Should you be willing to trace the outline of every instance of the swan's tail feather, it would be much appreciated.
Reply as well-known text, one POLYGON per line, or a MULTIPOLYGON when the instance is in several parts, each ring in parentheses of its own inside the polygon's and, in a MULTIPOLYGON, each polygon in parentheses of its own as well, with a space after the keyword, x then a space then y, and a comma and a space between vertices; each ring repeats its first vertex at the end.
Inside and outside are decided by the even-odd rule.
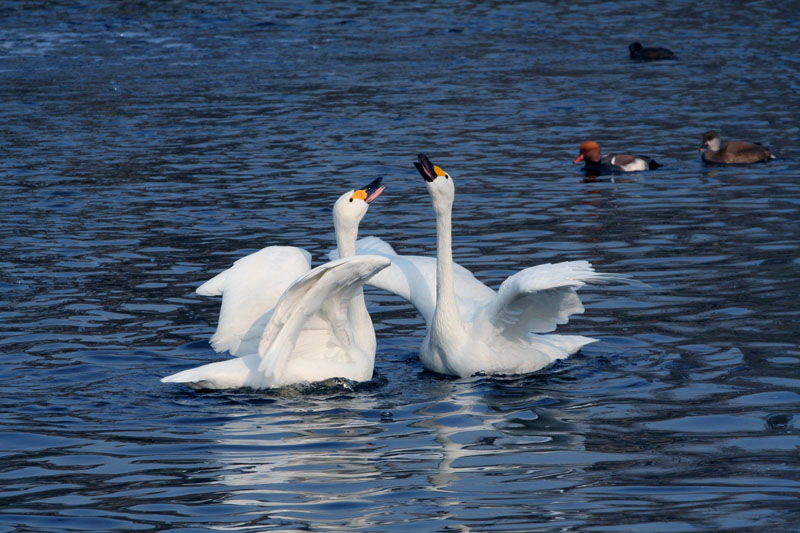
POLYGON ((230 389, 257 385, 258 378, 256 372, 258 358, 257 354, 212 363, 189 369, 176 373, 161 379, 161 383, 180 383, 197 390, 210 389, 230 389))
POLYGON ((228 273, 228 270, 225 270, 204 283, 197 288, 195 292, 200 295, 207 296, 211 296, 222 295, 228 273))

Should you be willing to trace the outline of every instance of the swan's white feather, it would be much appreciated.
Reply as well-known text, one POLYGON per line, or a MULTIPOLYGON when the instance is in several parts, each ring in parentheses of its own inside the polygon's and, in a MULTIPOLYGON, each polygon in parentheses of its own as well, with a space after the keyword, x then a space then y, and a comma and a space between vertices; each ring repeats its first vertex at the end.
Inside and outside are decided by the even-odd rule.
POLYGON ((204 283, 195 290, 196 293, 203 296, 217 296, 222 295, 225 287, 227 277, 230 269, 221 272, 217 275, 204 283))
POLYGON ((244 355, 256 352, 263 330, 269 319, 271 311, 286 288, 301 275, 310 269, 310 254, 301 248, 286 246, 270 246, 235 261, 232 266, 199 287, 196 292, 205 295, 222 295, 222 300, 217 329, 210 341, 213 348, 218 352, 228 351, 234 355, 244 355))
POLYGON ((180 383, 197 390, 212 389, 226 389, 246 387, 259 388, 259 384, 263 381, 258 373, 258 367, 261 361, 257 353, 216 362, 185 370, 161 379, 161 383, 180 383))
POLYGON ((584 313, 584 308, 576 291, 585 284, 602 276, 597 274, 588 261, 573 261, 554 264, 544 264, 524 269, 508 278, 502 283, 495 300, 486 310, 485 318, 497 328, 498 332, 509 338, 517 338, 532 333, 547 333, 555 330, 558 325, 567 323, 570 315, 584 313))
POLYGON ((372 367, 362 369, 363 354, 352 352, 359 349, 354 341, 355 332, 348 313, 349 302, 360 292, 366 280, 391 263, 386 257, 373 255, 344 258, 318 266, 298 280, 288 289, 276 307, 271 320, 264 332, 259 348, 260 361, 259 370, 271 383, 280 385, 296 382, 296 372, 291 366, 302 368, 304 380, 314 381, 330 377, 330 366, 336 369, 336 376, 361 381, 370 379, 372 367), (319 372, 319 377, 309 376, 315 372, 319 372), (364 375, 368 369, 370 375, 364 375))

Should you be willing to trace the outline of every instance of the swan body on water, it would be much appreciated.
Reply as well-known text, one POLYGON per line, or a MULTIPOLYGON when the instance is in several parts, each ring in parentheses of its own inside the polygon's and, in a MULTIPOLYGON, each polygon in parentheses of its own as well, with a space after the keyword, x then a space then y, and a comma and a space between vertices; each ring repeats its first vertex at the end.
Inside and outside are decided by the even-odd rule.
POLYGON ((371 278, 369 284, 396 294, 413 304, 426 322, 427 333, 420 349, 420 358, 426 369, 443 374, 465 377, 478 373, 497 374, 517 374, 533 372, 576 352, 596 339, 583 336, 551 334, 558 325, 567 323, 570 315, 583 312, 584 308, 577 294, 579 287, 592 282, 628 281, 627 276, 597 273, 588 261, 573 261, 540 265, 525 269, 509 277, 496 292, 479 281, 465 268, 453 262, 451 218, 455 189, 452 178, 440 168, 432 164, 426 156, 421 155, 415 166, 425 180, 434 208, 437 232, 437 258, 397 255, 390 245, 373 236, 357 242, 358 253, 383 255, 391 260, 392 264, 371 278))
POLYGON ((366 308, 362 288, 370 277, 391 264, 386 257, 374 255, 354 256, 358 226, 372 201, 384 191, 379 178, 363 189, 344 193, 334 205, 333 215, 339 254, 343 257, 311 269, 309 252, 296 247, 270 246, 236 261, 231 267, 200 286, 196 291, 203 295, 223 295, 217 329, 210 342, 217 352, 227 351, 236 357, 176 373, 161 380, 166 383, 181 383, 196 389, 271 388, 338 377, 364 382, 372 377, 376 347, 374 328, 366 308))

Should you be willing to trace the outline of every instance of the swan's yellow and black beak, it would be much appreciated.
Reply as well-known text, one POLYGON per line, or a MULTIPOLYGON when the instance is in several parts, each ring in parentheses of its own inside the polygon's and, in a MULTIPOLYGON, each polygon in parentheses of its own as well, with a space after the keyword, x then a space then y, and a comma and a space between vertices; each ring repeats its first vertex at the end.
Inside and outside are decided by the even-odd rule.
POLYGON ((446 174, 440 167, 433 165, 429 159, 423 154, 418 154, 418 162, 414 162, 415 167, 424 179, 428 182, 433 182, 438 177, 446 174))
POLYGON ((381 186, 382 178, 381 176, 371 182, 362 189, 354 191, 353 198, 357 198, 363 200, 368 204, 372 203, 386 188, 385 186, 381 186))

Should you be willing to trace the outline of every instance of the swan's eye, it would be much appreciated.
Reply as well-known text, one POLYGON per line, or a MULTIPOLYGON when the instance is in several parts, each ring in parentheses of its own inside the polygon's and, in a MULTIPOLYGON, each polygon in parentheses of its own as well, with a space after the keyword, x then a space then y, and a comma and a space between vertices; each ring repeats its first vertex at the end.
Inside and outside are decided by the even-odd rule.
POLYGON ((349 201, 350 202, 352 203, 354 199, 351 197, 349 201))

